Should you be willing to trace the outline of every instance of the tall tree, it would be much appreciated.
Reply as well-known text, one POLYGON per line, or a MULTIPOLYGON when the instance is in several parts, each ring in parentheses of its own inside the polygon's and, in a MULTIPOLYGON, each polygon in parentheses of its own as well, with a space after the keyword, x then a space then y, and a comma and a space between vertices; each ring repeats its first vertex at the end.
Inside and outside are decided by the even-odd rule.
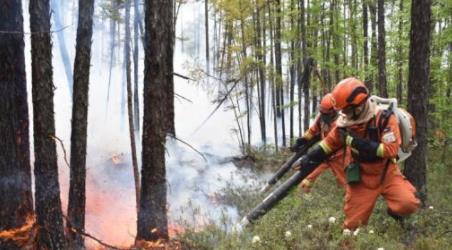
POLYGON ((378 67, 377 58, 377 24, 376 13, 377 13, 376 9, 375 0, 370 0, 368 5, 370 14, 371 24, 371 45, 370 64, 370 68, 371 66, 369 81, 368 80, 367 85, 369 88, 370 92, 373 92, 377 77, 376 76, 376 70, 374 70, 378 67))
POLYGON ((431 32, 431 0, 412 0, 411 11, 411 24, 410 41, 409 64, 408 93, 408 111, 414 116, 417 126, 417 141, 418 145, 413 152, 412 156, 407 161, 404 173, 410 181, 417 189, 424 206, 427 198, 426 177, 427 134, 427 122, 428 112, 427 108, 428 100, 428 90, 430 83, 430 54, 431 32))
POLYGON ((205 40, 206 58, 206 69, 208 74, 210 74, 210 59, 209 52, 210 48, 209 43, 209 17, 208 0, 204 0, 205 2, 205 40))
POLYGON ((129 133, 131 149, 132 166, 135 184, 136 206, 138 213, 139 209, 140 193, 139 172, 137 159, 136 144, 135 135, 134 116, 133 103, 132 80, 131 74, 130 47, 131 40, 130 19, 130 14, 131 0, 125 0, 125 40, 124 45, 126 73, 127 97, 128 116, 129 128, 129 133))
POLYGON ((259 79, 258 83, 259 117, 261 132, 261 138, 265 146, 266 143, 266 121, 265 117, 266 111, 265 113, 266 101, 266 77, 264 72, 266 63, 265 56, 265 50, 263 44, 266 41, 263 41, 262 36, 265 36, 265 27, 261 26, 261 22, 260 6, 256 7, 255 20, 256 29, 255 27, 256 39, 256 58, 258 62, 258 79, 259 79))
POLYGON ((362 1, 362 18, 363 38, 363 61, 364 75, 365 83, 369 88, 368 83, 370 81, 369 77, 370 75, 368 71, 369 58, 368 33, 368 10, 366 1, 362 1))
POLYGON ((286 146, 285 120, 284 109, 284 92, 283 87, 282 66, 282 62, 281 39, 281 4, 280 0, 276 0, 275 3, 276 13, 275 11, 276 18, 275 37, 275 56, 276 78, 276 99, 277 111, 278 117, 281 117, 282 141, 282 146, 286 146))
POLYGON ((386 66, 385 37, 385 29, 384 0, 378 0, 378 6, 377 10, 378 16, 378 77, 379 95, 382 97, 386 97, 388 96, 386 76, 386 66))
POLYGON ((168 239, 166 196, 167 194, 165 160, 165 151, 166 133, 168 130, 168 120, 166 112, 168 108, 174 108, 166 106, 161 102, 166 98, 173 98, 173 96, 168 96, 167 87, 173 84, 173 66, 174 26, 173 21, 174 17, 172 0, 156 0, 154 1, 145 1, 145 60, 144 93, 144 107, 142 149, 142 161, 140 207, 138 215, 137 232, 137 240, 156 240, 161 238, 168 239))
POLYGON ((134 120, 135 130, 139 132, 140 126, 140 121, 139 100, 138 81, 139 61, 139 33, 141 22, 141 18, 139 6, 139 0, 134 0, 134 37, 134 49, 133 53, 134 71, 134 86, 133 97, 134 101, 133 105, 134 111, 134 120))
MULTIPOLYGON (((403 45, 402 41, 403 37, 403 18, 400 18, 398 26, 398 40, 399 42, 397 46, 397 85, 396 92, 398 103, 401 104, 402 102, 402 96, 403 76, 403 58, 404 58, 402 53, 403 49, 403 45)), ((402 12, 404 7, 403 2, 405 1, 401 0, 400 0, 399 7, 399 11, 402 12)))
POLYGON ((54 139, 55 133, 54 107, 53 100, 53 88, 52 49, 50 27, 50 15, 49 0, 30 0, 29 7, 30 17, 31 43, 32 75, 33 122, 34 128, 34 140, 35 162, 34 170, 35 178, 35 205, 37 217, 38 233, 38 249, 65 249, 65 244, 60 196, 60 190, 58 178, 58 170, 56 148, 56 144, 54 139))
MULTIPOLYGON (((289 120, 290 126, 290 139, 291 141, 294 137, 294 108, 293 101, 294 103, 295 79, 295 72, 296 74, 295 68, 296 64, 295 51, 295 38, 292 34, 291 36, 290 45, 290 84, 289 92, 290 98, 290 122, 289 120)), ((290 24, 291 34, 295 33, 296 29, 295 18, 294 13, 295 9, 295 5, 294 0, 290 0, 290 24)))
MULTIPOLYGON (((91 44, 93 29, 94 0, 79 0, 79 16, 77 32, 76 53, 74 63, 74 79, 72 121, 70 171, 70 181, 68 211, 69 225, 75 228, 83 230, 85 225, 86 184, 86 165, 88 110, 88 101, 91 48, 91 44)), ((73 230, 68 230, 68 236, 74 248, 83 248, 84 243, 80 234, 76 234, 73 230)))
MULTIPOLYGON (((24 47, 23 21, 21 0, 10 0, 0 5, 0 53, 0 164, 0 189, 2 193, 0 197, 0 231, 11 229, 22 226, 33 212, 31 184, 30 150, 29 139, 29 121, 27 99, 24 47)), ((0 242, 0 249, 19 249, 14 243, 0 242)))

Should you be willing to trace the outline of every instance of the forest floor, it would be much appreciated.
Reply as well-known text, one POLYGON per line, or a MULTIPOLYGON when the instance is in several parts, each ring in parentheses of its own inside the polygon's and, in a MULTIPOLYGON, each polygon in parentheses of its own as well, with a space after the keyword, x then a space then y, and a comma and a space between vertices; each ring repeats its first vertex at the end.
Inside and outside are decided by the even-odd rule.
MULTIPOLYGON (((304 193, 298 188, 292 191, 286 198, 259 221, 239 234, 231 233, 231 221, 225 218, 223 225, 214 224, 205 226, 201 229, 187 228, 184 234, 179 236, 183 249, 265 249, 273 250, 282 249, 382 249, 386 250, 395 249, 452 249, 452 194, 452 151, 450 146, 446 148, 437 146, 430 148, 427 180, 428 186, 428 201, 426 207, 420 210, 406 221, 404 228, 386 214, 386 205, 383 199, 379 198, 368 225, 346 236, 341 227, 344 217, 342 209, 343 203, 344 191, 338 187, 330 171, 323 174, 317 181, 309 194, 304 193)), ((226 190, 221 199, 223 203, 235 205, 238 209, 240 216, 244 215, 262 200, 262 196, 258 194, 259 187, 251 187, 247 189, 239 189, 232 186, 226 190)), ((267 156, 255 151, 252 157, 256 167, 266 169, 270 166, 277 167, 289 153, 285 153, 267 156)))

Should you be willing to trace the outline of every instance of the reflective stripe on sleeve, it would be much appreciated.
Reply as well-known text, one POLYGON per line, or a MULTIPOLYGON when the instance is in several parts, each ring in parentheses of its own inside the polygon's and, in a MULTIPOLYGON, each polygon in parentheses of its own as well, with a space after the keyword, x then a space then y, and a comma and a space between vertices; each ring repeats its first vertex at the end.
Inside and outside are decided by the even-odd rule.
POLYGON ((384 154, 384 145, 381 143, 380 143, 377 149, 376 155, 379 157, 383 158, 384 154))
POLYGON ((314 137, 313 136, 308 129, 304 134, 303 136, 306 140, 310 140, 314 137))
POLYGON ((319 144, 319 145, 323 150, 326 153, 324 154, 328 154, 332 153, 332 149, 331 148, 325 141, 321 141, 319 144))

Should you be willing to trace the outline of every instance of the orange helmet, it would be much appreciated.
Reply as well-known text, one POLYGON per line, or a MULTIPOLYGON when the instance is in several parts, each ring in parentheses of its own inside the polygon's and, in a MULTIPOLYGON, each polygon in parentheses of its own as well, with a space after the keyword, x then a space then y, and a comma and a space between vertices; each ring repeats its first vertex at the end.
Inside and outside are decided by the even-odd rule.
POLYGON ((359 105, 363 103, 369 96, 369 92, 367 88, 363 82, 353 77, 351 77, 343 80, 336 85, 332 92, 332 97, 334 109, 338 110, 342 110, 347 107, 352 105, 353 106, 359 105))
POLYGON ((333 98, 331 94, 332 93, 328 93, 321 99, 320 106, 320 112, 323 113, 331 113, 333 110, 334 112, 333 98))

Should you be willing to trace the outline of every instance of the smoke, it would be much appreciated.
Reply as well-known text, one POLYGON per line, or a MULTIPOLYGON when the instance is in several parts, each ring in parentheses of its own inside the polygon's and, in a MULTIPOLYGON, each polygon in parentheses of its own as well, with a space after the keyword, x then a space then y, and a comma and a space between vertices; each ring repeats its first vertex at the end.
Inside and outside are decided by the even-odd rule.
MULTIPOLYGON (((108 23, 100 18, 100 2, 96 2, 90 80, 88 128, 86 214, 86 231, 108 243, 120 246, 127 246, 133 243, 136 232, 136 214, 134 182, 130 156, 129 136, 127 127, 125 117, 121 117, 121 100, 123 81, 122 62, 116 61, 113 68, 109 105, 106 104, 109 61, 108 40, 108 23)), ((176 132, 178 137, 189 143, 203 153, 207 161, 196 152, 185 145, 172 139, 168 139, 166 160, 167 168, 169 219, 171 224, 177 224, 183 221, 199 227, 206 223, 219 222, 224 215, 235 220, 238 216, 236 207, 222 205, 214 197, 231 182, 235 185, 256 185, 249 182, 250 171, 238 170, 230 161, 231 156, 240 154, 235 134, 230 130, 235 126, 233 112, 220 110, 196 133, 192 133, 216 106, 211 102, 212 96, 194 83, 175 77, 175 92, 191 100, 191 102, 176 98, 175 106, 176 132)), ((75 44, 77 24, 72 22, 78 10, 67 5, 60 5, 54 12, 64 11, 60 18, 63 23, 51 26, 54 31, 58 27, 70 26, 53 34, 53 65, 54 69, 56 136, 62 139, 69 157, 70 146, 72 99, 66 77, 68 61, 59 53, 67 53, 70 57, 69 66, 73 60, 73 53, 62 52, 60 42, 65 40, 72 52, 75 44)), ((69 183, 69 168, 64 162, 62 149, 58 144, 59 172, 63 210, 66 214, 69 183)), ((197 61, 180 50, 180 40, 177 40, 175 58, 175 72, 186 75, 188 71, 184 65, 197 61)), ((178 28, 181 22, 196 24, 191 13, 202 3, 193 3, 182 6, 178 19, 178 28)), ((31 93, 31 80, 30 35, 25 35, 28 90, 31 93)), ((23 5, 25 29, 29 33, 28 0, 23 5)), ((143 51, 141 47, 139 76, 141 84, 143 77, 143 51)), ((141 157, 141 144, 137 143, 138 157, 141 157)), ((191 32, 184 35, 190 38, 191 32)), ((31 94, 28 100, 31 106, 31 94)), ((138 135, 137 142, 142 139, 138 135)), ((115 57, 119 60, 123 57, 115 57)))

